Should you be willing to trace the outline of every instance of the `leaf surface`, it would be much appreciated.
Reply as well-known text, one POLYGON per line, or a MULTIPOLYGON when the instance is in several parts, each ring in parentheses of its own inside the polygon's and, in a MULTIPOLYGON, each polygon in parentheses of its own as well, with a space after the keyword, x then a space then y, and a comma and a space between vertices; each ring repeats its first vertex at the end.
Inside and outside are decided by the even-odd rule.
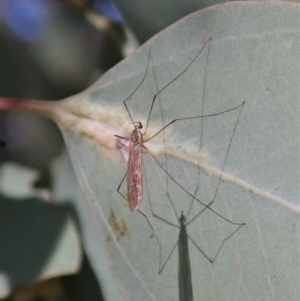
MULTIPOLYGON (((178 230, 151 215, 150 204, 157 214, 170 221, 177 222, 168 197, 168 193, 178 215, 189 210, 191 198, 167 177, 165 173, 149 154, 144 153, 144 199, 140 209, 148 218, 155 231, 156 237, 149 239, 152 231, 144 217, 137 212, 130 212, 126 203, 116 190, 126 171, 126 163, 123 157, 126 152, 126 145, 118 144, 114 134, 127 137, 132 129, 131 121, 122 103, 137 87, 145 73, 150 50, 152 58, 144 83, 127 104, 134 121, 141 121, 145 126, 153 96, 183 70, 199 52, 205 41, 211 37, 209 48, 205 47, 197 59, 181 77, 161 93, 154 106, 147 132, 149 136, 173 119, 199 115, 203 108, 205 114, 220 112, 246 102, 234 133, 238 112, 234 111, 211 118, 176 123, 145 145, 176 180, 205 204, 213 199, 227 152, 228 155, 213 209, 232 221, 247 223, 225 243, 215 262, 211 264, 191 242, 190 253, 194 300, 273 300, 284 300, 288 294, 293 301, 299 299, 299 242, 299 62, 299 5, 294 3, 256 2, 237 2, 215 6, 189 15, 152 38, 133 55, 112 69, 86 91, 54 105, 44 104, 45 112, 58 123, 62 131, 79 181, 106 249, 109 263, 125 300, 178 300, 178 258, 177 249, 168 257, 177 240, 178 230), (165 268, 158 274, 159 262, 167 261, 165 268)), ((223 239, 237 228, 207 210, 187 227, 188 234, 209 257, 214 257, 223 239)), ((194 202, 188 221, 204 208, 198 203, 194 202)), ((126 184, 120 190, 126 194, 126 184)))

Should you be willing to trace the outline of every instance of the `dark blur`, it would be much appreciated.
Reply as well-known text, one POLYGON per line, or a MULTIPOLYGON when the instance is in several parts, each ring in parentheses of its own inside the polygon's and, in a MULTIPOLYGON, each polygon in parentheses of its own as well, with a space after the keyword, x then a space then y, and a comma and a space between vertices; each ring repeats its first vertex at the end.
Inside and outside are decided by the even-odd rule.
MULTIPOLYGON (((120 50, 113 39, 95 28, 85 19, 85 11, 71 4, 77 1, 104 15, 113 21, 113 29, 122 35, 122 18, 112 4, 107 0, 84 1, 72 0, 0 0, 0 96, 56 101, 80 92, 97 80, 103 73, 123 58, 120 50)), ((35 278, 29 272, 35 264, 41 269, 48 256, 43 256, 43 262, 38 264, 37 259, 26 261, 20 251, 11 247, 23 239, 24 243, 22 249, 24 253, 34 256, 35 252, 40 255, 43 249, 41 242, 35 234, 34 229, 52 246, 46 249, 50 253, 54 244, 51 237, 47 235, 47 231, 52 231, 54 225, 58 229, 54 241, 60 237, 63 226, 59 227, 56 211, 62 210, 67 217, 72 210, 53 203, 45 203, 38 199, 30 207, 27 202, 34 202, 30 199, 10 199, 6 203, 6 196, 0 190, 0 212, 2 216, 0 227, 0 273, 10 279, 13 288, 7 301, 32 301, 103 300, 101 289, 90 263, 84 252, 79 273, 58 277, 32 284, 27 282, 35 278), (14 272, 19 277, 21 272, 26 276, 23 283, 16 283, 13 279, 14 272), (27 270, 16 263, 14 258, 19 258, 21 263, 28 266, 27 270), (49 214, 53 213, 55 221, 46 222, 49 214), (45 222, 43 230, 37 222, 40 218, 45 222), (46 206, 46 212, 44 217, 38 209, 46 206), (31 237, 21 232, 28 227, 31 237), (15 261, 5 266, 2 262, 15 261), (16 216, 17 211, 21 217, 16 216)), ((11 162, 39 171, 39 177, 32 183, 32 188, 51 190, 53 182, 51 175, 51 164, 60 154, 64 144, 60 131, 54 122, 43 117, 16 112, 6 112, 0 111, 0 160, 2 164, 11 162)), ((4 187, 3 181, 5 169, 2 167, 0 185, 4 187)), ((10 181, 11 186, 17 186, 15 179, 10 181)), ((58 271, 63 275, 63 271, 58 271)))
MULTIPOLYGON (((58 100, 77 93, 83 90, 99 78, 101 74, 116 64, 122 57, 119 49, 111 38, 94 28, 86 19, 83 11, 70 4, 74 2, 80 2, 100 13, 104 14, 114 22, 114 27, 117 31, 122 32, 122 18, 112 4, 107 0, 86 1, 70 0, 66 1, 44 0, 5 0, 0 2, 0 96, 27 98, 46 100, 58 100)), ((6 141, 6 148, 1 151, 1 161, 10 160, 32 168, 45 169, 51 160, 60 153, 63 143, 62 138, 59 131, 52 121, 40 117, 27 114, 4 112, 0 112, 0 140, 6 141)))

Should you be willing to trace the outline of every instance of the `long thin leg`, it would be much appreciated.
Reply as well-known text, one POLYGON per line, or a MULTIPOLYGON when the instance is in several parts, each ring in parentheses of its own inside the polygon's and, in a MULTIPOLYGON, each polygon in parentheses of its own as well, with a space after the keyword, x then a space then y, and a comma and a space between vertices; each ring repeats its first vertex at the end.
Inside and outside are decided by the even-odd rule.
MULTIPOLYGON (((192 242, 195 246, 206 259, 212 264, 218 256, 222 248, 226 241, 230 239, 243 225, 242 223, 232 234, 231 234, 223 240, 217 252, 213 258, 210 258, 196 243, 189 235, 187 235, 188 237, 192 242)), ((175 244, 164 263, 162 265, 161 262, 161 246, 159 242, 159 253, 160 257, 159 264, 159 274, 162 272, 167 263, 174 251, 178 243, 178 239, 176 243, 177 244, 175 244)), ((179 226, 174 224, 155 214, 153 214, 154 217, 166 223, 175 227, 180 228, 179 226)))
MULTIPOLYGON (((217 195, 221 181, 222 174, 224 170, 224 168, 226 164, 231 147, 232 143, 236 131, 237 125, 243 108, 243 106, 239 112, 233 131, 233 134, 230 140, 227 153, 221 169, 221 172, 218 180, 217 187, 215 191, 214 195, 211 202, 208 204, 208 208, 210 208, 210 207, 214 201, 217 195)), ((199 216, 203 211, 207 209, 207 207, 205 207, 187 223, 187 225, 189 224, 199 216)))
MULTIPOLYGON (((201 114, 202 116, 206 114, 204 114, 205 100, 206 84, 207 72, 207 68, 209 60, 210 47, 210 43, 209 42, 208 46, 206 63, 205 64, 204 78, 203 83, 204 81, 202 92, 202 99, 201 114)), ((199 144, 198 155, 200 158, 200 153, 202 149, 203 131, 203 123, 204 119, 202 118, 201 117, 200 126, 200 131, 199 144)), ((196 188, 194 194, 194 196, 196 196, 198 192, 199 188, 200 172, 200 167, 198 163, 198 168, 197 177, 198 179, 196 188)), ((194 198, 192 198, 189 208, 186 214, 186 218, 188 221, 188 217, 190 213, 194 202, 194 198)), ((207 205, 210 206, 210 204, 207 205)))
MULTIPOLYGON (((211 40, 211 38, 209 38, 205 43, 198 53, 184 69, 184 70, 180 72, 177 76, 161 89, 154 95, 150 109, 146 124, 145 131, 143 135, 145 135, 148 127, 149 120, 151 115, 155 100, 156 100, 157 95, 167 88, 169 86, 181 76, 193 63, 198 57, 201 53, 202 51, 205 47, 211 40)), ((148 139, 149 140, 152 138, 148 139)))
MULTIPOLYGON (((178 240, 172 249, 167 258, 163 264, 161 264, 161 245, 158 238, 155 236, 158 242, 159 250, 159 270, 158 274, 160 274, 166 265, 168 261, 175 249, 178 243, 178 240)), ((149 199, 150 207, 153 218, 154 217, 157 219, 162 221, 170 225, 179 229, 180 227, 177 225, 154 213, 152 206, 152 204, 149 197, 149 199)), ((176 216, 177 216, 175 209, 174 209, 176 216)), ((147 185, 147 189, 148 191, 148 187, 147 185)), ((172 203, 171 200, 170 202, 172 203)))
POLYGON ((122 185, 127 174, 128 168, 120 183, 117 189, 117 192, 128 202, 127 198, 120 192, 121 185, 122 185))
POLYGON ((212 264, 215 260, 220 252, 221 249, 227 240, 231 238, 243 225, 240 225, 235 231, 223 240, 216 254, 213 258, 209 258, 208 255, 205 254, 192 238, 188 235, 188 237, 192 242, 195 246, 208 261, 212 264))
POLYGON ((126 109, 133 124, 134 124, 134 122, 129 110, 126 103, 139 88, 141 86, 145 79, 147 74, 149 63, 151 55, 151 52, 149 51, 147 63, 147 67, 146 68, 145 73, 141 81, 137 87, 135 89, 123 102, 126 109))
POLYGON ((153 217, 154 217, 172 226, 177 228, 181 228, 179 226, 163 218, 155 213, 152 212, 153 217))
POLYGON ((116 137, 120 139, 127 140, 128 142, 129 138, 126 138, 118 135, 113 135, 116 137))
MULTIPOLYGON (((187 235, 188 237, 192 242, 195 246, 206 259, 212 264, 218 256, 222 248, 226 241, 230 239, 243 225, 240 225, 234 232, 224 239, 223 240, 217 252, 213 258, 210 258, 196 243, 189 235, 187 235)), ((163 264, 161 264, 161 246, 159 243, 159 253, 160 257, 159 264, 159 274, 161 273, 172 255, 175 249, 178 244, 178 239, 176 243, 174 246, 163 264)), ((169 224, 178 228, 180 228, 180 227, 171 223, 163 218, 160 217, 155 214, 153 216, 169 224)))
MULTIPOLYGON (((128 201, 128 200, 120 191, 121 186, 124 181, 125 178, 127 174, 127 170, 124 176, 117 189, 117 191, 126 201, 127 203, 128 201)), ((150 222, 145 214, 138 209, 137 211, 142 215, 144 216, 147 221, 149 225, 152 230, 153 233, 151 234, 150 238, 154 236, 154 230, 150 222)))
POLYGON ((232 224, 237 225, 243 225, 246 223, 239 224, 241 223, 235 223, 224 217, 220 214, 207 205, 205 204, 195 197, 189 192, 180 184, 172 177, 169 173, 159 162, 145 146, 143 146, 151 156, 157 163, 165 172, 171 180, 179 186, 184 191, 190 196, 201 204, 205 207, 213 212, 223 219, 232 224))
MULTIPOLYGON (((143 212, 138 209, 137 211, 147 220, 147 222, 152 230, 152 234, 151 234, 150 238, 154 236, 155 236, 154 233, 154 229, 151 224, 147 217, 143 212)), ((127 203, 128 201, 128 200, 120 191, 121 185, 122 185, 127 174, 127 170, 120 183, 117 189, 117 191, 126 201, 127 203)))
MULTIPOLYGON (((209 39, 205 44, 189 66, 184 70, 182 72, 179 76, 184 72, 187 70, 187 69, 200 54, 204 48, 207 43, 208 43, 207 59, 206 60, 204 76, 204 83, 203 94, 202 99, 203 99, 201 115, 203 116, 204 114, 204 108, 205 90, 206 76, 208 63, 208 59, 210 46, 209 39)), ((145 135, 146 131, 149 121, 150 115, 156 98, 157 96, 159 101, 159 92, 158 90, 156 94, 154 97, 150 111, 148 116, 147 125, 144 133, 145 135)), ((167 196, 170 203, 177 218, 179 221, 179 217, 175 209, 172 201, 171 200, 169 193, 167 191, 167 196)), ((201 136, 199 140, 199 152, 200 152, 202 144, 202 129, 203 119, 201 119, 201 126, 200 133, 201 131, 201 136)), ((193 204, 194 198, 192 198, 189 209, 187 215, 188 216, 193 204)), ((157 87, 157 83, 155 73, 155 71, 152 63, 153 72, 156 85, 156 89, 157 87)), ((168 159, 166 155, 164 153, 165 159, 166 168, 167 170, 168 163, 168 159)), ((198 190, 199 186, 199 181, 198 181, 196 190, 195 191, 194 196, 195 196, 198 190)), ((168 177, 166 174, 166 184, 168 187, 168 177)), ((198 177, 199 179, 200 170, 199 168, 198 173, 198 177)), ((165 142, 165 138, 163 135, 163 139, 165 142)), ((159 104, 161 104, 160 101, 159 104)), ((152 213, 153 215, 153 210, 152 213)))
MULTIPOLYGON (((148 185, 145 185, 147 192, 147 196, 148 194, 150 208, 152 216, 170 225, 175 227, 180 228, 179 226, 158 215, 155 213, 153 209, 151 200, 150 195, 148 188, 148 185)), ((167 196, 174 212, 176 216, 177 220, 179 220, 179 218, 177 213, 171 200, 168 192, 167 191, 167 196)), ((145 177, 146 179, 146 168, 144 171, 145 177)))
POLYGON ((144 216, 152 230, 152 235, 151 233, 150 238, 154 237, 155 236, 154 233, 154 229, 151 224, 147 217, 143 212, 138 209, 137 210, 140 214, 144 216))
MULTIPOLYGON (((163 265, 162 266, 160 261, 159 274, 163 271, 163 270, 171 256, 175 249, 178 243, 178 239, 176 243, 177 244, 175 244, 167 258, 163 265)), ((159 257, 161 258, 161 256, 159 257)), ((159 260, 161 261, 161 259, 159 260)))
POLYGON ((170 122, 166 125, 160 130, 148 139, 146 140, 143 141, 146 142, 150 140, 156 136, 160 133, 166 128, 170 125, 178 121, 180 121, 194 119, 209 117, 220 115, 233 110, 237 109, 245 104, 245 100, 243 103, 238 106, 221 112, 212 114, 196 116, 192 117, 181 118, 175 119, 170 122))
MULTIPOLYGON (((153 210, 152 203, 150 200, 150 196, 148 188, 148 185, 146 184, 145 186, 146 188, 149 200, 150 209, 153 217, 166 223, 174 227, 179 228, 180 228, 178 225, 174 224, 171 222, 156 214, 153 210)), ((171 256, 178 242, 178 240, 163 265, 161 265, 161 250, 162 248, 159 240, 157 236, 155 234, 154 236, 157 241, 159 249, 159 271, 158 273, 160 274, 165 266, 168 260, 171 256)), ((145 171, 145 178, 146 176, 146 169, 145 171)), ((176 216, 177 216, 175 209, 174 209, 176 216)), ((146 183, 148 182, 144 182, 146 183)))
MULTIPOLYGON (((159 270, 158 274, 160 274, 166 265, 168 261, 175 249, 178 243, 178 240, 172 249, 167 258, 163 264, 161 264, 161 245, 157 237, 156 237, 158 242, 159 250, 159 270)), ((153 217, 154 217, 168 224, 177 228, 181 228, 178 225, 174 224, 163 218, 159 216, 153 212, 152 206, 150 203, 150 207, 152 212, 153 217)))

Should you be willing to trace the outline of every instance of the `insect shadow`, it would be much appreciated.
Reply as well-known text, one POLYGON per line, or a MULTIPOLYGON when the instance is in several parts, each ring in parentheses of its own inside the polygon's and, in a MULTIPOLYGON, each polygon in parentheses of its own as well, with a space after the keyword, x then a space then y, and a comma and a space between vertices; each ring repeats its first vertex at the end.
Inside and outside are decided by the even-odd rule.
MULTIPOLYGON (((198 164, 198 182, 186 214, 182 210, 179 216, 169 193, 168 186, 168 177, 166 177, 166 187, 167 185, 166 195, 171 208, 174 213, 178 223, 176 224, 161 216, 154 212, 152 203, 149 195, 148 184, 146 187, 149 200, 151 213, 154 218, 166 224, 179 229, 178 239, 163 263, 161 259, 162 248, 158 237, 155 235, 159 248, 159 269, 158 274, 161 274, 169 261, 177 246, 178 249, 178 279, 179 301, 193 301, 192 275, 190 255, 189 252, 189 241, 193 244, 196 249, 202 254, 204 258, 212 264, 214 263, 226 241, 230 239, 245 223, 235 225, 239 226, 229 235, 223 239, 217 251, 213 257, 208 256, 188 233, 188 226, 197 220, 203 212, 213 204, 218 194, 222 176, 228 157, 241 112, 240 110, 234 127, 232 136, 229 143, 228 148, 217 183, 217 185, 212 200, 194 216, 189 219, 189 217, 196 199, 195 196, 197 194, 199 187, 200 167, 198 164)), ((201 148, 202 133, 201 135, 199 144, 201 148)), ((167 162, 167 156, 165 156, 166 166, 167 162)))
POLYGON ((129 141, 129 146, 128 150, 129 154, 127 169, 116 191, 128 202, 129 208, 132 212, 137 211, 144 216, 152 230, 152 237, 154 233, 154 230, 146 215, 141 211, 139 209, 143 196, 143 178, 142 155, 144 149, 164 171, 171 181, 172 181, 181 188, 184 192, 206 208, 213 212, 231 224, 240 225, 242 224, 233 222, 223 216, 214 210, 197 198, 192 194, 176 180, 172 176, 168 171, 145 146, 145 143, 149 141, 164 131, 168 127, 175 122, 196 119, 217 116, 237 109, 243 106, 245 102, 237 106, 218 113, 204 115, 192 116, 181 118, 176 118, 169 122, 149 138, 145 140, 144 137, 147 131, 150 118, 154 104, 157 99, 159 94, 166 89, 186 72, 193 63, 199 56, 205 47, 210 44, 211 39, 208 39, 198 53, 182 71, 161 89, 154 94, 147 119, 144 132, 142 132, 143 125, 141 121, 134 121, 126 103, 140 87, 146 78, 150 62, 154 73, 151 51, 149 52, 146 70, 141 81, 131 94, 123 101, 126 110, 134 128, 129 138, 115 135, 116 138, 129 141), (127 198, 120 190, 120 189, 126 177, 127 183, 127 198))
MULTIPOLYGON (((171 199, 168 194, 167 197, 172 205, 175 214, 179 224, 175 224, 158 215, 153 212, 153 216, 161 221, 179 229, 178 239, 168 256, 165 262, 161 264, 161 246, 156 235, 156 238, 158 242, 159 248, 159 274, 161 274, 170 259, 177 245, 178 249, 178 279, 179 301, 193 301, 192 275, 190 255, 189 254, 189 240, 204 257, 207 261, 208 260, 212 265, 217 258, 223 246, 243 225, 238 226, 238 227, 235 231, 225 238, 223 240, 216 253, 213 257, 209 257, 200 247, 188 233, 187 229, 190 224, 196 219, 194 218, 188 220, 189 211, 186 216, 182 210, 180 216, 179 216, 174 207, 171 199)), ((199 217, 200 213, 196 216, 199 217)))

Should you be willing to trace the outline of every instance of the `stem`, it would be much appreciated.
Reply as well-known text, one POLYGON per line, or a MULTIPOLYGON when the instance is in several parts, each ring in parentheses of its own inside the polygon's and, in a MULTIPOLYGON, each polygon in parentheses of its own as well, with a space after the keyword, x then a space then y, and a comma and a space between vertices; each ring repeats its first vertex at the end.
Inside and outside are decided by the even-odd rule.
POLYGON ((57 105, 59 102, 50 101, 36 100, 28 99, 14 98, 0 97, 0 110, 9 110, 27 112, 31 113, 35 113, 46 116, 53 119, 54 117, 57 105))

